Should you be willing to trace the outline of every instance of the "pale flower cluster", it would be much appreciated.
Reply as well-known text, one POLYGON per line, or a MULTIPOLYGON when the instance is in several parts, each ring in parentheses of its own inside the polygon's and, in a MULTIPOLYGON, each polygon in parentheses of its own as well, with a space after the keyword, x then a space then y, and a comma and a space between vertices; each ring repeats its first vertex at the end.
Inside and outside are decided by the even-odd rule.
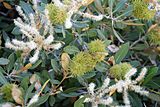
POLYGON ((95 0, 70 0, 70 3, 66 4, 62 2, 59 0, 52 0, 52 1, 56 6, 61 8, 65 8, 67 12, 67 17, 65 21, 65 28, 69 29, 69 28, 73 27, 71 26, 73 25, 71 19, 72 21, 72 17, 74 14, 78 14, 84 17, 97 21, 99 21, 103 19, 103 15, 99 14, 101 15, 98 15, 98 16, 87 13, 85 13, 80 11, 80 7, 89 5, 89 4, 93 2, 95 0))
POLYGON ((124 80, 120 80, 118 81, 114 84, 109 86, 110 80, 108 77, 105 79, 103 85, 99 89, 95 91, 95 85, 94 83, 90 83, 88 89, 89 97, 85 99, 84 103, 85 102, 90 102, 92 103, 92 107, 98 107, 98 104, 109 105, 107 106, 114 107, 131 107, 130 101, 128 95, 128 91, 133 91, 141 95, 148 96, 149 92, 147 91, 142 87, 136 84, 139 82, 144 78, 147 72, 147 69, 145 68, 144 67, 138 77, 133 80, 131 78, 135 73, 136 75, 137 70, 136 68, 132 68, 125 76, 125 78, 124 80), (113 105, 113 97, 112 99, 111 95, 116 92, 118 93, 122 93, 123 97, 123 101, 124 105, 113 105))
POLYGON ((18 7, 16 8, 19 13, 19 15, 23 18, 18 17, 18 18, 14 20, 15 25, 20 28, 20 32, 21 31, 23 35, 22 39, 24 40, 20 40, 14 39, 11 41, 6 42, 5 45, 6 47, 17 51, 18 50, 22 51, 23 52, 22 56, 28 56, 32 50, 33 52, 34 50, 34 55, 29 59, 30 63, 35 63, 39 58, 39 54, 42 49, 47 50, 45 51, 53 50, 57 50, 62 47, 62 43, 60 42, 56 42, 54 39, 53 34, 53 30, 54 30, 52 25, 51 24, 50 20, 48 19, 47 14, 44 10, 44 12, 39 12, 38 9, 36 0, 33 0, 34 6, 33 5, 35 13, 30 13, 29 16, 26 16, 23 12, 23 11, 20 6, 16 6, 18 7))

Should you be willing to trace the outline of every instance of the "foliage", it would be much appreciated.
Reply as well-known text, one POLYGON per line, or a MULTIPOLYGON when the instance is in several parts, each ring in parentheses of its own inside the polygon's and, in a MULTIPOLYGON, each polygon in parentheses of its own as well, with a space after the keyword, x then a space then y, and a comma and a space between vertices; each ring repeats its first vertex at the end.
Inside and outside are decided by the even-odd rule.
POLYGON ((160 78, 159 80, 160 73, 159 69, 160 65, 160 14, 160 0, 59 0, 29 0, 0 0, 0 82, 0 106, 5 107, 5 106, 40 107, 92 107, 94 103, 99 102, 96 99, 100 98, 99 107, 107 107, 102 104, 110 106, 111 102, 111 106, 123 106, 127 104, 132 107, 141 107, 145 106, 150 107, 156 107, 160 106, 160 78), (16 48, 8 48, 6 43, 13 43, 16 48), (124 84, 119 86, 121 89, 113 88, 114 84, 118 85, 122 82, 124 84), (93 95, 95 102, 93 102, 86 99, 93 95), (107 86, 112 87, 109 92, 103 92, 103 90, 107 90, 107 86), (142 91, 144 91, 147 96, 140 96, 142 91), (32 47, 31 41, 34 41, 36 45, 32 47), (24 27, 32 28, 28 32, 24 27), (29 59, 36 57, 33 62, 29 59), (109 98, 110 102, 109 103, 105 102, 109 98), (37 31, 40 36, 36 36, 37 31), (40 39, 36 39, 36 37, 41 37, 40 39), (125 84, 129 85, 124 88, 125 84), (137 88, 136 91, 132 87, 137 88), (125 92, 121 90, 126 89, 125 92), (135 67, 137 70, 135 73, 135 67), (135 93, 141 93, 139 95, 135 93), (123 100, 126 98, 126 102, 123 100), (129 99, 130 103, 127 102, 129 99))

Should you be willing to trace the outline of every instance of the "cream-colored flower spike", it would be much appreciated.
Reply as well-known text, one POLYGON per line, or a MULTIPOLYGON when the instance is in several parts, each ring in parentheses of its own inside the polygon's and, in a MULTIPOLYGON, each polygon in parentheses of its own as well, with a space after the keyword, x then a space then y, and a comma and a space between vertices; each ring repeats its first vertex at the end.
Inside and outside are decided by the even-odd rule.
POLYGON ((102 86, 102 88, 101 86, 97 92, 95 92, 95 84, 94 83, 90 83, 88 89, 88 91, 89 97, 84 100, 84 102, 91 102, 92 103, 92 107, 98 107, 99 104, 107 105, 110 106, 112 104, 113 100, 113 98, 108 95, 107 95, 103 94, 106 88, 108 88, 109 82, 110 84, 110 79, 108 78, 106 78, 102 86), (105 95, 105 97, 103 96, 105 95))
POLYGON ((67 17, 64 23, 66 29, 68 29, 72 27, 71 17, 75 14, 78 14, 82 16, 83 17, 84 17, 97 21, 99 21, 103 19, 103 15, 99 14, 101 15, 98 15, 98 16, 87 13, 84 13, 78 10, 83 6, 87 6, 93 2, 95 1, 93 0, 70 0, 70 3, 66 4, 62 2, 59 0, 52 0, 52 1, 57 7, 65 9, 67 13, 67 17))
POLYGON ((25 15, 22 10, 20 6, 17 6, 17 11, 18 11, 20 15, 23 19, 20 18, 20 17, 14 20, 15 25, 20 28, 20 30, 22 33, 24 37, 23 37, 25 40, 26 41, 14 39, 11 41, 5 43, 5 45, 6 47, 17 51, 18 50, 23 51, 23 55, 26 56, 32 51, 34 51, 34 56, 29 59, 30 63, 35 63, 39 58, 39 54, 42 49, 48 51, 52 49, 55 50, 59 50, 57 49, 61 48, 62 44, 61 42, 55 42, 53 35, 53 27, 51 24, 51 23, 46 14, 48 14, 44 11, 45 12, 39 12, 37 8, 36 0, 33 0, 34 6, 33 5, 35 13, 30 13, 30 15, 28 16, 25 15))
POLYGON ((123 106, 118 106, 118 105, 114 107, 131 107, 130 101, 128 95, 128 91, 133 91, 140 94, 141 95, 148 96, 149 94, 149 92, 145 90, 144 89, 144 88, 136 84, 144 78, 147 72, 147 69, 145 68, 144 67, 138 77, 134 80, 131 80, 131 78, 137 71, 137 69, 136 68, 132 68, 125 76, 125 78, 124 80, 120 80, 118 81, 114 84, 110 86, 109 87, 110 79, 107 77, 103 83, 102 87, 100 87, 95 93, 94 86, 95 88, 95 84, 91 83, 88 88, 89 97, 85 99, 84 103, 85 102, 91 102, 93 106, 94 107, 98 107, 98 104, 102 104, 111 106, 111 105, 113 101, 112 97, 111 96, 112 94, 116 92, 121 93, 122 93, 123 97, 123 101, 125 105, 123 106))

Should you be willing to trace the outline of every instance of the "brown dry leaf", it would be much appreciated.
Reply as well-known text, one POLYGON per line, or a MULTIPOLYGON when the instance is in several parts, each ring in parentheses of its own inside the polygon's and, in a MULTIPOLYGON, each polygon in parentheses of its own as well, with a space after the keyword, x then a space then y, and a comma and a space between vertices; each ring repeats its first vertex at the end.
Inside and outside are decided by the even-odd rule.
POLYGON ((61 56, 61 62, 62 68, 66 71, 68 71, 68 66, 70 62, 70 57, 67 53, 63 53, 61 56))
POLYGON ((34 84, 36 85, 34 86, 36 90, 38 90, 42 87, 40 81, 38 81, 34 84))
POLYGON ((19 89, 17 85, 13 85, 12 92, 12 96, 14 100, 17 104, 19 104, 23 105, 23 99, 21 90, 19 89))
POLYGON ((111 65, 115 65, 115 61, 114 56, 111 56, 108 60, 107 62, 111 65))
POLYGON ((11 10, 12 8, 13 7, 9 4, 5 2, 3 2, 4 7, 11 10))
POLYGON ((37 75, 35 74, 33 74, 30 79, 30 83, 32 84, 35 83, 34 88, 35 86, 36 91, 37 90, 41 88, 41 84, 39 80, 37 75))
POLYGON ((30 83, 32 84, 37 81, 38 81, 38 76, 35 74, 33 74, 30 79, 30 83))

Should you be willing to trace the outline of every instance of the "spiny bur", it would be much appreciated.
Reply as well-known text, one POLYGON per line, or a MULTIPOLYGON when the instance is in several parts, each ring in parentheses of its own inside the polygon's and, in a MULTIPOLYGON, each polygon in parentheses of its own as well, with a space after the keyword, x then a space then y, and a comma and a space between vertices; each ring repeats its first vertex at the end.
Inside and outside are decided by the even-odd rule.
POLYGON ((63 8, 61 8, 57 6, 54 4, 51 3, 47 5, 46 8, 48 11, 48 15, 50 19, 53 24, 63 24, 65 21, 67 17, 67 13, 65 9, 63 8))
POLYGON ((107 52, 105 48, 105 45, 103 41, 99 40, 93 40, 95 41, 91 41, 88 45, 89 53, 91 53, 92 54, 94 59, 98 62, 102 61, 102 59, 103 61, 105 57, 107 52))
POLYGON ((149 10, 148 7, 148 3, 146 1, 140 0, 133 0, 133 2, 132 2, 134 10, 133 11, 133 15, 137 18, 146 20, 150 20, 150 19, 154 18, 154 16, 156 12, 155 10, 149 10))
POLYGON ((129 70, 133 67, 131 65, 125 62, 126 63, 123 63, 117 64, 111 67, 109 71, 110 76, 119 80, 124 79, 125 74, 128 72, 129 72, 129 70))
POLYGON ((77 76, 81 76, 90 71, 93 70, 96 64, 96 62, 93 58, 92 55, 87 52, 81 52, 79 53, 73 57, 73 58, 70 64, 70 70, 72 74, 72 75, 77 76))
POLYGON ((1 94, 2 92, 3 98, 7 101, 14 101, 13 97, 12 96, 12 89, 14 85, 15 84, 11 84, 7 83, 8 84, 4 84, 0 89, 1 94))
POLYGON ((160 45, 160 27, 156 26, 158 27, 153 28, 149 33, 148 31, 148 38, 151 44, 156 45, 160 45))

